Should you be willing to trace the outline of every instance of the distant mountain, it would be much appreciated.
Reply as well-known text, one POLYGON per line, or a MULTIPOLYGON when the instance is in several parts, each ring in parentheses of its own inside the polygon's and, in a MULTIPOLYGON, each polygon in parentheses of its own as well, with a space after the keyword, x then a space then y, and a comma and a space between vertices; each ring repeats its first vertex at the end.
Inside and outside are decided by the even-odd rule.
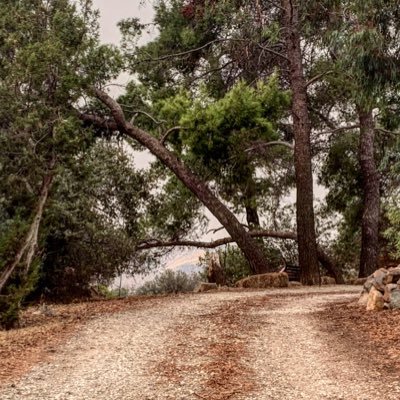
POLYGON ((203 272, 204 268, 196 264, 189 262, 188 263, 178 264, 180 265, 169 266, 168 269, 170 269, 176 272, 181 271, 179 272, 183 272, 187 274, 193 274, 203 272))

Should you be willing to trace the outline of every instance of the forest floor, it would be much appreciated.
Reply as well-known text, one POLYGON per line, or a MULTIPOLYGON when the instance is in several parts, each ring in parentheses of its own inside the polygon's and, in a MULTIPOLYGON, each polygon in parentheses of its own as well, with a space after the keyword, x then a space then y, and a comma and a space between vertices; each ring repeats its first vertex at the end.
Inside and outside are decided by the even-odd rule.
POLYGON ((0 399, 5 400, 84 400, 155 400, 159 399, 256 400, 370 400, 375 399, 396 400, 400 398, 400 311, 367 312, 353 304, 360 291, 360 287, 344 286, 329 287, 254 291, 231 291, 149 298, 134 298, 67 305, 49 306, 44 316, 36 307, 26 311, 20 329, 0 333, 0 399))

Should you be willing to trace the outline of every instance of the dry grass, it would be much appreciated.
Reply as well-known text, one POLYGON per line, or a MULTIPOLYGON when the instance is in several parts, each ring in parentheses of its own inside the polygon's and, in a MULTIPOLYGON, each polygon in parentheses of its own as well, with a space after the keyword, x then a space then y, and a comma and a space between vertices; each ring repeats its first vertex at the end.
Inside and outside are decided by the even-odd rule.
POLYGON ((164 377, 175 382, 183 381, 187 375, 196 375, 201 389, 193 394, 199 399, 216 400, 228 400, 237 395, 250 393, 256 389, 256 384, 255 380, 256 374, 251 368, 249 361, 248 339, 252 332, 258 328, 257 318, 250 315, 249 310, 259 307, 264 307, 270 300, 266 297, 247 299, 239 299, 232 302, 227 302, 222 306, 204 315, 191 317, 190 330, 187 324, 176 327, 174 339, 167 349, 165 357, 159 360, 154 369, 164 377), (189 360, 201 360, 201 364, 193 365, 189 360), (180 360, 179 365, 175 360, 180 360))
POLYGON ((329 307, 315 316, 321 321, 324 328, 333 334, 338 336, 347 343, 350 351, 357 353, 361 361, 373 366, 380 373, 398 376, 400 372, 400 310, 388 310, 379 312, 367 311, 362 307, 346 303, 340 303, 329 307))
POLYGON ((123 311, 146 304, 152 298, 142 297, 132 297, 128 299, 86 302, 66 305, 52 305, 48 307, 48 315, 44 314, 38 306, 29 308, 23 312, 19 328, 9 331, 0 331, 0 386, 5 384, 21 376, 32 368, 36 363, 46 360, 54 351, 57 347, 70 337, 82 323, 98 315, 123 311))

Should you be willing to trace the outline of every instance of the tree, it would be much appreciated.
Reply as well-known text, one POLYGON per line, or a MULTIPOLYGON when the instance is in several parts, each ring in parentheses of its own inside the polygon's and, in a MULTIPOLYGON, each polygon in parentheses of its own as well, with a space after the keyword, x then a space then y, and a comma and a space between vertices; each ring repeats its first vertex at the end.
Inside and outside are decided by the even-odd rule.
POLYGON ((136 241, 145 229, 144 220, 148 212, 146 207, 141 205, 151 201, 152 181, 146 173, 136 169, 131 159, 124 148, 122 142, 115 139, 99 139, 83 153, 77 154, 72 165, 64 166, 55 179, 51 199, 44 216, 43 225, 45 232, 42 248, 41 272, 35 293, 39 296, 44 294, 46 298, 58 301, 90 296, 90 287, 97 284, 107 285, 121 273, 143 272, 148 264, 148 257, 145 252, 139 256, 135 251, 136 241))
POLYGON ((95 48, 96 38, 96 24, 90 1, 77 2, 73 4, 66 0, 51 2, 35 0, 18 2, 6 1, 0 4, 1 21, 3 28, 0 32, 0 97, 2 104, 0 115, 0 133, 1 147, 0 162, 3 185, 0 194, 6 231, 1 239, 2 246, 0 270, 0 278, 2 325, 11 325, 15 319, 20 303, 35 283, 40 265, 38 250, 43 238, 42 222, 51 193, 52 186, 60 168, 74 161, 74 155, 84 150, 90 141, 88 132, 84 130, 72 107, 81 99, 84 88, 97 82, 105 82, 117 71, 106 59, 111 55, 115 61, 113 52, 105 48, 95 48))
POLYGON ((126 121, 124 113, 120 105, 106 93, 99 89, 93 89, 96 96, 101 102, 109 108, 115 123, 110 125, 105 119, 95 115, 85 114, 80 116, 84 121, 109 129, 117 130, 137 141, 145 147, 179 178, 186 187, 209 209, 225 228, 235 241, 246 256, 254 272, 257 273, 264 272, 269 270, 268 264, 264 258, 260 247, 249 235, 233 214, 228 209, 211 191, 204 182, 200 179, 157 139, 155 137, 126 121))
POLYGON ((377 164, 376 132, 379 128, 380 118, 377 113, 378 109, 382 115, 386 114, 389 99, 398 89, 398 62, 393 55, 398 42, 398 35, 397 20, 399 11, 397 2, 381 2, 372 6, 369 2, 351 1, 338 3, 336 7, 336 15, 347 16, 343 18, 335 18, 328 30, 330 43, 330 69, 334 64, 336 77, 328 77, 327 80, 340 85, 346 84, 341 91, 347 99, 343 105, 343 117, 348 119, 351 112, 356 123, 356 127, 360 129, 358 155, 362 188, 361 247, 359 275, 366 276, 372 273, 378 266, 379 250, 379 230, 381 209, 380 204, 382 182, 377 164))
MULTIPOLYGON (((232 1, 224 2, 195 2, 163 1, 157 9, 156 20, 160 27, 160 37, 142 49, 134 49, 133 57, 129 58, 132 69, 139 72, 141 81, 151 85, 152 89, 166 86, 173 91, 177 82, 186 85, 190 81, 196 89, 199 81, 204 82, 214 95, 219 96, 227 91, 240 77, 250 84, 271 74, 274 68, 280 68, 284 87, 288 84, 293 93, 292 114, 294 129, 288 129, 295 133, 295 164, 297 184, 298 208, 297 219, 299 234, 299 258, 303 273, 303 283, 312 284, 319 280, 314 222, 310 135, 311 129, 308 112, 308 103, 306 79, 303 69, 304 55, 300 46, 301 40, 309 39, 309 9, 313 11, 314 3, 303 7, 296 2, 287 1, 280 4, 255 2, 245 3, 232 1), (149 69, 149 63, 155 67, 149 69)), ((256 210, 248 208, 249 220, 258 221, 256 210)), ((247 176, 248 188, 253 187, 251 178, 247 176)), ((122 25, 127 33, 129 22, 122 25)), ((246 201, 251 205, 253 195, 246 201)), ((285 136, 288 130, 284 129, 285 136)))
POLYGON ((284 0, 282 3, 284 15, 284 25, 286 37, 286 52, 289 63, 289 74, 292 93, 292 108, 293 128, 295 140, 295 161, 297 196, 296 208, 299 257, 299 263, 301 270, 301 283, 313 285, 317 282, 319 275, 313 203, 313 182, 311 160, 311 126, 308 111, 307 88, 303 70, 303 56, 301 46, 300 8, 299 4, 290 0, 284 0))

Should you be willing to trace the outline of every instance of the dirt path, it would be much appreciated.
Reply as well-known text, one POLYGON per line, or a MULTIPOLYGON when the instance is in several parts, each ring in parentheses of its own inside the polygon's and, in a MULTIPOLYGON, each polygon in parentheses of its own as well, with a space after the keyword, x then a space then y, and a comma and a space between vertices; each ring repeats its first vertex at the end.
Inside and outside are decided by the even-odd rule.
POLYGON ((164 399, 185 400, 196 399, 219 400, 237 399, 290 400, 306 399, 315 400, 368 400, 373 399, 398 400, 400 396, 400 380, 377 374, 372 363, 367 362, 343 340, 321 329, 314 313, 329 303, 355 298, 358 289, 333 287, 328 289, 306 289, 254 292, 224 292, 150 300, 145 307, 111 315, 105 315, 90 321, 81 329, 45 363, 40 364, 19 381, 0 390, 1 400, 85 400, 149 400, 164 399))

